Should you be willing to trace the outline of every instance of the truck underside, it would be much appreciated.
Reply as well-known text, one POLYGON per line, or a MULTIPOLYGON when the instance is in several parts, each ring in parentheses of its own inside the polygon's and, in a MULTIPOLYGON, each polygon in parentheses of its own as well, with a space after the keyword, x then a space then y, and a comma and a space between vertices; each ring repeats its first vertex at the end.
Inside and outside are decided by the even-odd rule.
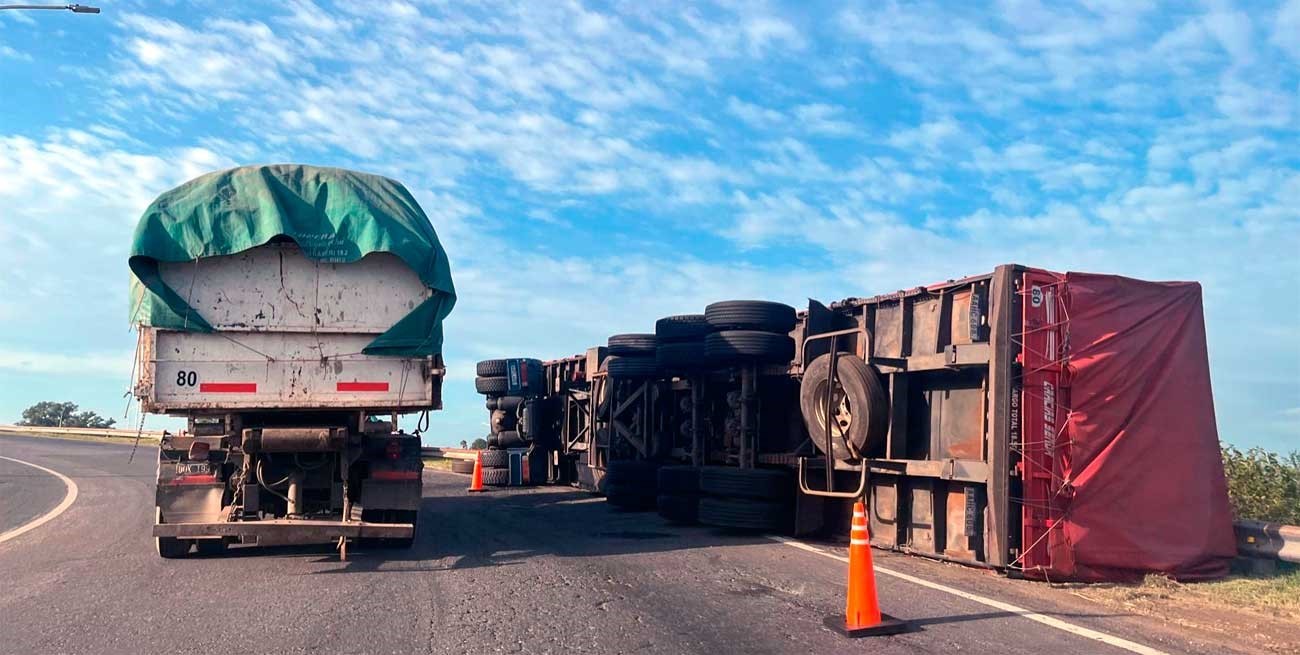
POLYGON ((184 556, 193 544, 202 553, 216 552, 233 543, 269 545, 335 542, 345 549, 348 539, 377 539, 380 545, 406 547, 413 542, 422 493, 419 437, 394 431, 391 420, 377 420, 361 412, 268 412, 260 413, 190 415, 186 434, 165 436, 159 448, 154 535, 158 552, 163 558, 184 556))

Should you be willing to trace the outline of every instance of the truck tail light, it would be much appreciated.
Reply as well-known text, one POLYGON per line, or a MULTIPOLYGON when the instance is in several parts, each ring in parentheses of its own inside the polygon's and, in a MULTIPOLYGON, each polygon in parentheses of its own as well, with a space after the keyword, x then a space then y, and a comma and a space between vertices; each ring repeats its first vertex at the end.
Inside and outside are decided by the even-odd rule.
POLYGON ((206 461, 208 458, 210 447, 208 443, 199 441, 193 441, 188 450, 187 459, 191 460, 206 461))
POLYGON ((390 439, 386 445, 385 452, 388 459, 393 460, 401 459, 401 443, 396 439, 390 439))

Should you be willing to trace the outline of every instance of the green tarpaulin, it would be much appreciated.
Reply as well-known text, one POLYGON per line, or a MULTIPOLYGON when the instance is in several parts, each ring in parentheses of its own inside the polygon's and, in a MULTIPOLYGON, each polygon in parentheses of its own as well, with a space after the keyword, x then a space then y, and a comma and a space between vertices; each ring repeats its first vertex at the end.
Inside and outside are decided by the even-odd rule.
POLYGON ((145 211, 136 228, 129 260, 134 286, 144 288, 132 293, 132 322, 172 329, 211 332, 214 328, 175 291, 162 282, 158 262, 180 262, 238 253, 267 243, 280 235, 294 240, 307 257, 324 262, 355 262, 371 252, 388 252, 400 257, 434 294, 364 349, 370 355, 423 356, 441 352, 442 323, 456 301, 447 257, 427 216, 402 184, 388 178, 341 169, 298 165, 245 166, 204 175, 162 194, 145 211))

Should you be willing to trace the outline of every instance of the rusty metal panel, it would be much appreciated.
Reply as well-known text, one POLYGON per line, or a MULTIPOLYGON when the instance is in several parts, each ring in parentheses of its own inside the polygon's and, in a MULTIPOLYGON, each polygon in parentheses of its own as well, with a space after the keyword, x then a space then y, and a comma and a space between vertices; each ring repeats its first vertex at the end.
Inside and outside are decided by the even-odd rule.
POLYGON ((941 315, 941 302, 937 297, 916 298, 911 307, 912 318, 910 355, 933 354, 940 351, 938 343, 941 315))
POLYGON ((980 500, 979 488, 973 485, 954 483, 947 483, 945 511, 946 521, 944 556, 960 560, 979 561, 983 559, 982 553, 975 550, 983 544, 982 521, 983 506, 980 500))
POLYGON ((898 519, 899 515, 898 494, 898 477, 874 475, 870 479, 870 535, 873 543, 879 547, 894 548, 898 546, 898 519))
POLYGON ((938 452, 940 458, 979 460, 983 458, 984 448, 984 391, 981 387, 969 388, 938 389, 934 393, 941 396, 940 408, 939 433, 940 442, 938 452))
POLYGON ((963 345, 972 343, 971 324, 971 308, 972 290, 968 289, 950 294, 951 310, 949 327, 950 343, 956 345, 963 345))
POLYGON ((907 546, 913 550, 929 553, 936 553, 936 538, 934 481, 923 479, 911 479, 906 482, 909 505, 907 528, 907 546))
POLYGON ((375 252, 353 263, 325 263, 306 258, 295 244, 268 244, 229 256, 207 257, 183 263, 163 262, 158 266, 164 281, 176 291, 217 330, 367 333, 379 334, 387 330, 433 293, 423 285, 417 274, 395 255, 375 252))
POLYGON ((902 306, 900 302, 888 302, 875 307, 874 329, 872 349, 872 355, 878 357, 903 357, 902 342, 902 306))

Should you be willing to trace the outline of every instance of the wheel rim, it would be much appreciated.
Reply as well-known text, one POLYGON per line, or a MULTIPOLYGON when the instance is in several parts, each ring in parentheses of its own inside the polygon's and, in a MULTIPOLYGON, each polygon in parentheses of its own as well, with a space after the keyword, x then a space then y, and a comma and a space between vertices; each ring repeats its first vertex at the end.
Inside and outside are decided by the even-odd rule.
POLYGON ((831 435, 843 440, 848 433, 854 420, 852 404, 842 385, 836 385, 833 393, 828 394, 829 386, 829 381, 822 381, 815 390, 815 398, 817 411, 816 418, 818 426, 823 433, 813 437, 823 437, 826 429, 826 412, 828 401, 832 403, 831 428, 831 435))

